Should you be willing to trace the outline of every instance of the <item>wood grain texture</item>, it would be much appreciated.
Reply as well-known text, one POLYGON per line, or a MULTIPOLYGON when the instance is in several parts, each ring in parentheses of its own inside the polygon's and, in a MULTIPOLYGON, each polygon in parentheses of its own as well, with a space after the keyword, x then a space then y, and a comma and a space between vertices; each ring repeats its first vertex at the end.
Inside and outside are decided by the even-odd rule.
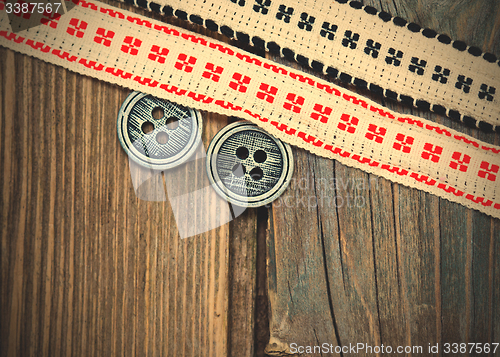
POLYGON ((330 231, 326 231, 324 237, 320 228, 316 196, 316 187, 319 176, 311 176, 310 166, 319 161, 331 166, 333 162, 307 154, 303 151, 294 151, 295 164, 294 177, 287 192, 274 203, 270 223, 272 227, 270 234, 271 244, 268 257, 269 261, 269 292, 271 311, 270 316, 271 320, 270 327, 271 337, 266 352, 270 354, 280 353, 284 346, 281 342, 298 335, 302 341, 312 344, 334 333, 330 314, 328 282, 324 273, 323 249, 324 239, 330 239, 330 231))
MULTIPOLYGON (((75 74, 31 58, 0 48, 0 313, 0 356, 256 356, 263 356, 263 344, 270 355, 287 355, 292 342, 300 345, 365 343, 374 346, 412 346, 451 342, 500 342, 500 222, 464 207, 295 149, 295 172, 289 189, 268 209, 250 210, 229 224, 189 239, 179 239, 173 211, 168 202, 139 201, 133 188, 128 159, 117 141, 115 127, 117 111, 130 91, 75 74), (263 255, 267 255, 267 282, 263 272, 263 255), (265 318, 269 296, 269 327, 265 318)), ((367 4, 500 55, 500 4, 493 0, 461 1, 443 0, 363 0, 367 4)), ((419 115, 499 146, 499 138, 468 129, 447 119, 372 97, 397 111, 419 115)), ((213 135, 232 119, 203 112, 205 148, 213 135)), ((224 37, 167 17, 162 19, 224 41, 224 37)), ((142 14, 151 15, 128 6, 112 3, 142 14)), ((267 57, 297 67, 277 57, 267 57)), ((165 187, 164 178, 155 183, 165 187)))
MULTIPOLYGON (((500 319, 498 311, 500 288, 498 284, 500 259, 498 244, 500 238, 499 221, 461 206, 422 192, 404 187, 337 163, 312 157, 301 150, 294 150, 298 169, 293 179, 312 178, 310 186, 293 184, 273 206, 268 247, 268 262, 271 336, 267 351, 272 355, 291 355, 291 343, 302 346, 327 344, 345 346, 360 343, 376 346, 422 346, 424 355, 430 355, 427 346, 446 343, 499 342, 500 319), (286 197, 293 197, 295 205, 304 203, 303 207, 283 208, 286 197), (335 185, 321 186, 321 179, 334 179, 335 185), (336 198, 337 205, 327 205, 336 198)), ((402 17, 493 53, 500 54, 500 6, 496 1, 367 0, 363 3, 402 17)), ((498 136, 481 133, 449 120, 361 92, 397 111, 413 114, 441 123, 490 143, 499 144, 498 136)), ((304 353, 308 356, 320 356, 322 353, 304 353)), ((359 355, 376 355, 364 352, 359 355)))
MULTIPOLYGON (((253 356, 253 318, 257 227, 256 210, 249 210, 235 222, 187 239, 179 238, 173 211, 168 201, 150 202, 138 199, 132 183, 129 162, 116 137, 116 120, 119 108, 131 91, 78 75, 0 47, 0 210, 1 214, 0 237, 0 356, 253 356)), ((227 117, 204 112, 203 144, 206 149, 211 138, 229 122, 227 117)), ((163 191, 166 184, 159 175, 158 184, 163 191)), ((127 6, 130 11, 144 12, 127 6)), ((192 30, 207 33, 191 26, 192 30)))

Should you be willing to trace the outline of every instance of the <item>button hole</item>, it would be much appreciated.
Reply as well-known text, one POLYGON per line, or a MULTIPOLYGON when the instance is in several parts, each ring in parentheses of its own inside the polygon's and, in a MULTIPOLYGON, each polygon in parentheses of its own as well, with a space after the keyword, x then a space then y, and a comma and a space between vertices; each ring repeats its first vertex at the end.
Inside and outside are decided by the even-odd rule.
POLYGON ((249 152, 247 148, 242 146, 243 147, 239 147, 236 151, 236 155, 239 159, 243 160, 247 158, 249 154, 249 152))
POLYGON ((253 180, 257 181, 261 179, 262 179, 263 175, 263 170, 258 167, 256 167, 252 169, 249 174, 253 180))
POLYGON ((179 124, 179 118, 175 117, 169 117, 166 122, 166 125, 169 130, 174 130, 178 128, 179 124))
POLYGON ((262 150, 257 150, 254 154, 254 158, 255 162, 260 163, 261 163, 265 162, 267 158, 267 154, 262 150))
POLYGON ((156 140, 159 144, 163 145, 166 144, 169 138, 167 133, 163 132, 158 132, 156 136, 156 140))
POLYGON ((154 130, 154 124, 149 121, 147 121, 142 124, 141 129, 144 134, 149 134, 153 132, 154 130))
POLYGON ((164 112, 163 108, 159 107, 155 107, 152 112, 152 117, 157 120, 158 120, 164 117, 164 112))

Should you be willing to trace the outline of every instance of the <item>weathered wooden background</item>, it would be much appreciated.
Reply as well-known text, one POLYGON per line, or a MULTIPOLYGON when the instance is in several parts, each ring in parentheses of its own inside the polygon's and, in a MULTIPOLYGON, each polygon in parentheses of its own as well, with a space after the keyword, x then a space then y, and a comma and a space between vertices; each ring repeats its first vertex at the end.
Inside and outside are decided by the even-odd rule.
MULTIPOLYGON (((116 138, 116 114, 130 91, 67 71, 0 47, 0 356, 255 356, 285 354, 291 343, 300 345, 365 343, 375 346, 425 346, 452 342, 500 343, 500 221, 417 190, 410 189, 295 149, 295 173, 290 189, 270 208, 251 209, 229 224, 193 238, 180 240, 169 203, 140 201, 134 194, 127 157, 116 138)), ((500 2, 493 0, 364 0, 368 4, 500 55, 500 2)), ((385 101, 386 106, 433 120, 500 146, 499 136, 484 134, 437 116, 385 101)), ((205 148, 215 133, 233 119, 203 112, 205 148)), ((209 31, 166 18, 162 19, 213 36, 209 31)), ((119 5, 144 14, 141 10, 119 5)))

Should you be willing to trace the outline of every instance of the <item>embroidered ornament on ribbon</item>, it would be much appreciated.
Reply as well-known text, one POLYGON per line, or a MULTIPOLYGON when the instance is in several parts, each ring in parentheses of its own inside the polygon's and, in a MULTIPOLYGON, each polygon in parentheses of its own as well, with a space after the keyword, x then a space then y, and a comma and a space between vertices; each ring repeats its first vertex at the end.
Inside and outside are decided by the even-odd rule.
POLYGON ((500 129, 500 62, 494 54, 487 53, 429 29, 424 29, 419 26, 356 1, 340 0, 306 0, 299 3, 270 0, 227 0, 223 1, 197 0, 176 1, 172 0, 121 0, 162 14, 174 15, 241 41, 280 55, 340 80, 422 109, 434 112, 488 131, 500 129))
POLYGON ((157 21, 93 1, 80 1, 72 11, 54 21, 53 27, 45 24, 15 34, 11 32, 6 12, 0 12, 0 45, 63 67, 73 71, 199 109, 249 119, 282 140, 317 154, 386 178, 394 182, 425 191, 496 217, 500 218, 499 178, 500 174, 500 148, 483 142, 445 127, 417 117, 399 114, 348 90, 296 70, 272 62, 215 40, 157 21))

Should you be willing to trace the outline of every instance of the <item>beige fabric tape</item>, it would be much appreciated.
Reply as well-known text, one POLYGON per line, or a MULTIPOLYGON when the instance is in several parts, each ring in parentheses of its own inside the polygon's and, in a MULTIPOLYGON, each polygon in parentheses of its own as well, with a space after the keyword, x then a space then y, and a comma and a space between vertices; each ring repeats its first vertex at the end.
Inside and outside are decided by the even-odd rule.
POLYGON ((253 121, 278 138, 317 154, 386 178, 394 182, 422 190, 500 218, 500 148, 423 119, 394 112, 354 93, 294 69, 279 65, 236 48, 173 26, 106 5, 90 1, 81 1, 72 11, 56 20, 15 34, 11 32, 5 11, 0 12, 0 45, 66 68, 75 72, 167 99, 190 107, 239 117, 253 121))
POLYGON ((222 1, 206 0, 122 0, 150 10, 188 20, 237 39, 276 53, 346 82, 351 83, 417 107, 435 112, 483 129, 500 131, 500 63, 494 54, 487 53, 429 29, 423 29, 418 25, 376 10, 357 1, 337 0, 280 1, 274 0, 226 0, 222 1))

